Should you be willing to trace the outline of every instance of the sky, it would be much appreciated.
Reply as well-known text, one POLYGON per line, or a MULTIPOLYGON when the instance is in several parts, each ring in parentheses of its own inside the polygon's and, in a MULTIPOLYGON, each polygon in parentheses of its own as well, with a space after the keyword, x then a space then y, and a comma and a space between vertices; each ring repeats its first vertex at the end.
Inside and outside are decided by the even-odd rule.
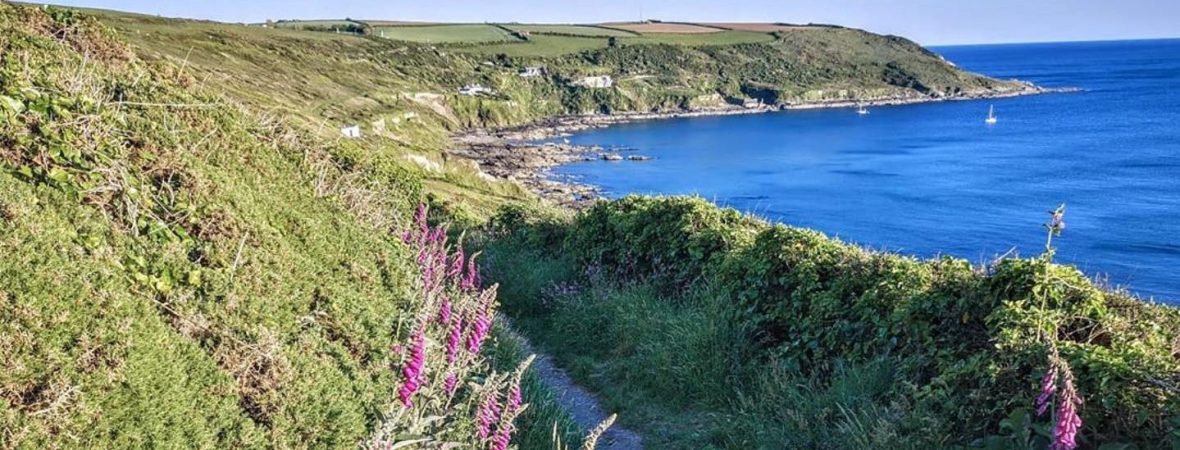
POLYGON ((1130 39, 1180 37, 1180 0, 731 0, 725 1, 675 0, 333 0, 53 0, 57 4, 131 11, 163 16, 207 19, 230 22, 260 22, 269 19, 302 19, 339 18, 468 22, 590 23, 650 19, 672 21, 830 23, 908 37, 926 45, 1130 39))

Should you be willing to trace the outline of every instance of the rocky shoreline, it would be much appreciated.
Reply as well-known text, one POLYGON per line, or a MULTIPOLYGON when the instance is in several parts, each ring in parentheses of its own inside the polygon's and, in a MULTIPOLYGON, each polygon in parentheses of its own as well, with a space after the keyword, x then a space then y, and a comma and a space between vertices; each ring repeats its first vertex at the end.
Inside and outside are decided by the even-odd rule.
POLYGON ((959 101, 1078 91, 1073 88, 1044 88, 1026 83, 1020 90, 977 92, 954 96, 934 97, 921 95, 888 97, 873 99, 802 102, 771 106, 745 107, 739 106, 698 110, 643 113, 625 113, 605 115, 576 115, 547 118, 527 125, 497 129, 473 129, 453 135, 451 149, 448 153, 475 162, 483 172, 495 178, 519 182, 545 199, 556 204, 577 208, 591 203, 601 195, 596 187, 568 179, 553 179, 552 168, 574 162, 599 160, 628 162, 646 161, 648 157, 636 154, 624 156, 618 152, 628 149, 605 149, 600 147, 575 145, 568 142, 537 142, 566 136, 584 130, 637 121, 692 117, 756 114, 797 109, 840 108, 859 106, 887 106, 946 101, 959 101))

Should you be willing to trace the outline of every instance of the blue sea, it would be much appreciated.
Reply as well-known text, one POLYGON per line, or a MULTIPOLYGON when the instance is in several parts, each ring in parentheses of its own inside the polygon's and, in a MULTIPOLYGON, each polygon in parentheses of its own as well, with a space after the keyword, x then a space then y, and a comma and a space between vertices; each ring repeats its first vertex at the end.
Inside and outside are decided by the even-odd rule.
POLYGON ((1042 252, 1045 236, 1041 225, 1056 205, 1067 203, 1067 229, 1057 241, 1059 261, 1073 264, 1109 286, 1124 287, 1143 297, 1180 304, 1180 40, 1131 41, 941 47, 932 49, 964 69, 996 77, 1024 79, 1048 87, 1077 87, 1083 91, 1004 99, 948 102, 874 108, 864 117, 849 109, 787 111, 768 114, 645 121, 590 131, 570 137, 573 143, 621 148, 624 154, 651 155, 653 161, 587 162, 559 167, 555 173, 599 186, 609 198, 630 194, 694 194, 789 225, 813 228, 863 246, 925 257, 951 255, 982 263, 1005 253, 1031 257, 1042 252), (990 105, 994 105, 998 124, 983 123, 990 105))

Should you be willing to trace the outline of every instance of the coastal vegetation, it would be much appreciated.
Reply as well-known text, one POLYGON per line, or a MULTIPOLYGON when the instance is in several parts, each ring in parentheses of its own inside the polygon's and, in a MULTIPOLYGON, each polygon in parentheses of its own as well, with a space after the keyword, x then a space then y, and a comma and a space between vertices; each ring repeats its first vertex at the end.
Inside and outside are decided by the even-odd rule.
POLYGON ((485 174, 478 163, 449 152, 451 134, 476 128, 520 126, 561 115, 733 111, 747 98, 778 106, 870 99, 912 101, 1037 92, 1026 84, 966 73, 908 40, 844 28, 812 26, 768 31, 716 25, 701 33, 669 33, 648 27, 626 36, 574 36, 573 25, 538 28, 526 40, 497 25, 365 23, 360 33, 328 33, 286 24, 273 28, 0 3, 0 309, 0 448, 329 448, 390 446, 549 449, 559 440, 574 449, 591 430, 578 426, 530 364, 530 346, 544 350, 653 448, 1045 448, 1054 419, 1032 411, 1052 372, 1082 396, 1080 443, 1089 448, 1180 448, 1180 311, 1099 288, 1075 269, 1044 258, 1000 260, 983 268, 950 257, 927 261, 861 249, 808 230, 773 224, 695 199, 630 197, 574 211, 549 206, 519 183, 485 174), (378 36, 384 27, 449 37, 451 43, 418 43, 378 36), (617 83, 602 89, 572 83, 591 74, 613 76, 617 83), (488 86, 488 94, 460 95, 467 84, 488 86), (357 124, 364 136, 345 139, 340 128, 357 124), (542 77, 519 77, 521 68, 543 66, 542 77), (469 26, 469 35, 427 29, 469 26), (503 317, 534 343, 523 342, 503 317))
MULTIPOLYGON (((412 246, 402 240, 423 186, 412 174, 344 162, 345 149, 234 103, 195 82, 173 65, 143 63, 98 22, 68 10, 2 5, 0 11, 0 133, 0 271, 0 446, 7 448, 202 448, 350 447, 368 439, 383 439, 381 424, 406 416, 386 413, 404 405, 409 380, 429 380, 432 385, 408 392, 420 407, 409 412, 434 411, 448 420, 415 421, 433 427, 427 438, 479 442, 474 398, 507 393, 533 404, 532 414, 554 414, 532 382, 515 375, 504 379, 524 356, 506 340, 493 362, 478 344, 464 347, 451 409, 436 406, 445 374, 428 366, 417 370, 421 378, 405 376, 422 350, 421 317, 434 300, 412 246)), ((494 304, 494 291, 460 292, 447 285, 457 311, 478 299, 485 315, 494 304)), ((472 321, 463 332, 465 339, 483 340, 491 330, 472 321)), ((533 434, 548 439, 557 416, 545 416, 533 434)), ((513 422, 505 415, 494 430, 510 430, 513 422)), ((527 425, 515 430, 519 439, 531 439, 527 425)), ((426 352, 437 353, 433 334, 426 352)))
POLYGON ((659 448, 1044 448, 1051 440, 1052 417, 1035 415, 1033 405, 1048 368, 1047 355, 1057 354, 1070 366, 1083 402, 1081 442, 1088 447, 1119 443, 1138 448, 1166 448, 1177 443, 1180 400, 1174 383, 1180 367, 1175 351, 1180 330, 1180 311, 1097 288, 1074 268, 1052 264, 1048 258, 998 260, 983 268, 949 257, 926 261, 858 248, 809 230, 769 224, 699 199, 629 197, 593 206, 575 215, 508 207, 490 223, 486 257, 492 280, 501 281, 504 307, 522 329, 568 366, 576 379, 600 391, 626 424, 640 430, 659 448))

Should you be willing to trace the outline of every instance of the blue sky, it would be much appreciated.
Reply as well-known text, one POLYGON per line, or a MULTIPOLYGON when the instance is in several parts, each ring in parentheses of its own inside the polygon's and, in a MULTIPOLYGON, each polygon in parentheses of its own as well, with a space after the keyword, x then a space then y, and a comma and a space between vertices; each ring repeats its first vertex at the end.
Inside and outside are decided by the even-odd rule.
POLYGON ((718 1, 684 0, 495 0, 482 1, 460 0, 135 0, 55 0, 60 4, 124 10, 167 16, 197 18, 236 22, 252 22, 284 18, 351 18, 473 22, 498 21, 577 23, 647 19, 698 21, 823 22, 862 28, 876 32, 902 35, 928 45, 970 43, 988 43, 1180 37, 1180 0, 740 0, 718 1))

